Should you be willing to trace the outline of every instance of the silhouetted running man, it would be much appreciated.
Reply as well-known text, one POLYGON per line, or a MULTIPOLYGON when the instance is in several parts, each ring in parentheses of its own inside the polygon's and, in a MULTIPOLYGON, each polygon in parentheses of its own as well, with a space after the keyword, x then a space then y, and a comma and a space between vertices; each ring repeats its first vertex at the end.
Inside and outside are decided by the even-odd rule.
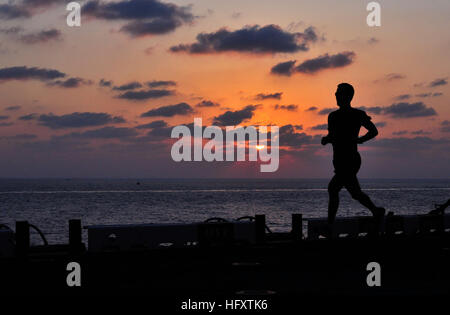
POLYGON ((365 142, 377 136, 378 132, 377 128, 371 121, 371 117, 361 110, 352 108, 350 104, 354 94, 353 86, 347 83, 340 83, 335 94, 337 103, 339 109, 329 114, 328 119, 328 135, 322 138, 321 143, 324 145, 331 143, 333 147, 333 162, 335 175, 331 180, 328 187, 329 196, 328 217, 329 226, 331 227, 335 219, 339 204, 339 192, 344 187, 348 190, 353 199, 357 200, 363 205, 368 208, 377 219, 382 218, 385 212, 384 208, 375 206, 371 200, 361 189, 356 175, 360 168, 361 164, 361 159, 356 146, 365 142), (363 136, 359 137, 359 132, 362 125, 369 131, 363 136))

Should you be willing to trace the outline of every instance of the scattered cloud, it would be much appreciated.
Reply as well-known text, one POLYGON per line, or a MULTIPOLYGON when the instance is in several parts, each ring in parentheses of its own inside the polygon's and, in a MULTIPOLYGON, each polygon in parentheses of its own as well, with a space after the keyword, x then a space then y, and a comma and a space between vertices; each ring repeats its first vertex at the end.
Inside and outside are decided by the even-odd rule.
POLYGON ((448 82, 447 78, 440 78, 436 79, 431 82, 430 81, 429 87, 434 87, 446 85, 448 84, 448 82))
POLYGON ((441 129, 439 129, 443 132, 450 132, 450 121, 448 120, 446 120, 441 123, 441 129))
POLYGON ((145 83, 148 87, 152 88, 163 87, 169 87, 176 86, 176 82, 175 81, 167 80, 169 81, 159 80, 154 80, 145 83))
POLYGON ((158 120, 145 124, 139 125, 135 128, 140 129, 150 129, 159 128, 168 127, 168 123, 163 120, 158 120))
POLYGON ((328 124, 317 124, 319 125, 312 126, 311 129, 314 130, 328 130, 328 124))
POLYGON ((85 132, 75 132, 61 136, 55 136, 56 139, 72 138, 95 139, 93 138, 102 139, 117 139, 133 137, 137 136, 138 132, 133 128, 121 127, 107 126, 98 129, 83 131, 85 132))
POLYGON ((23 34, 17 37, 17 39, 26 44, 34 44, 45 43, 51 41, 58 41, 62 40, 62 34, 59 30, 55 29, 49 29, 45 30, 42 30, 37 32, 25 34, 23 34))
POLYGON ((79 112, 75 112, 70 114, 60 115, 60 116, 52 114, 44 114, 37 116, 35 113, 27 116, 22 116, 22 120, 28 120, 36 119, 40 125, 45 126, 51 129, 55 129, 78 128, 104 125, 114 123, 124 123, 125 119, 120 116, 113 116, 107 113, 79 112), (23 117, 27 118, 23 119, 23 117))
POLYGON ((293 104, 285 105, 281 105, 277 104, 274 106, 275 110, 284 110, 294 112, 298 111, 298 107, 300 106, 293 104))
POLYGON ((213 124, 220 126, 233 126, 241 124, 241 123, 250 119, 254 116, 254 113, 259 106, 260 105, 249 105, 240 110, 234 111, 229 110, 222 114, 214 117, 213 124))
POLYGON ((183 102, 184 103, 178 103, 178 104, 162 106, 155 109, 150 110, 142 114, 141 113, 141 117, 156 117, 160 116, 165 117, 172 117, 176 115, 188 115, 193 113, 194 111, 192 107, 188 104, 183 102))
POLYGON ((102 78, 99 82, 99 86, 104 87, 112 87, 113 83, 114 82, 110 80, 106 80, 102 78))
POLYGON ((24 115, 19 117, 18 120, 27 121, 33 120, 37 118, 39 115, 35 113, 31 113, 31 114, 24 115))
POLYGON ((174 95, 176 93, 172 90, 156 89, 151 89, 151 90, 129 91, 126 92, 117 96, 118 98, 136 101, 141 101, 149 99, 153 99, 162 98, 162 97, 174 95))
POLYGON ((91 0, 84 4, 82 8, 83 14, 98 19, 113 21, 114 20, 122 20, 127 22, 120 30, 134 37, 149 35, 159 35, 171 32, 183 25, 192 23, 196 17, 190 12, 191 6, 180 6, 170 3, 161 2, 157 0, 124 0, 115 2, 111 2, 98 0, 91 0))
POLYGON ((32 15, 31 14, 25 7, 14 4, 8 4, 10 3, 6 4, 0 4, 0 19, 10 20, 13 19, 30 17, 32 15))
POLYGON ((406 118, 425 117, 437 115, 436 111, 431 107, 427 107, 424 103, 420 102, 412 103, 403 102, 399 103, 395 103, 389 106, 382 108, 382 114, 390 116, 396 118, 406 118))
POLYGON ((47 83, 47 85, 51 86, 55 86, 65 88, 75 88, 79 87, 83 85, 91 85, 92 81, 91 80, 87 80, 77 77, 72 77, 74 78, 69 78, 65 80, 57 80, 47 83))
POLYGON ((134 81, 123 85, 117 86, 115 86, 111 89, 119 91, 124 91, 137 89, 142 87, 142 84, 138 82, 134 81))
POLYGON ((293 60, 289 61, 283 62, 277 64, 271 68, 271 72, 272 74, 289 76, 292 74, 296 61, 297 60, 293 60))
POLYGON ((271 24, 262 27, 258 25, 248 26, 238 30, 232 31, 223 28, 211 33, 201 33, 197 35, 197 42, 190 44, 181 44, 170 48, 170 52, 184 52, 192 54, 199 54, 229 52, 251 53, 255 54, 290 53, 309 50, 309 44, 318 41, 318 35, 313 27, 309 27, 302 32, 293 33, 282 30, 279 26, 271 24))
POLYGON ((262 100, 273 99, 280 100, 282 97, 283 92, 278 92, 274 93, 261 93, 257 94, 254 98, 256 100, 262 100))
POLYGON ((337 109, 338 108, 323 108, 325 109, 321 109, 318 113, 320 115, 327 115, 333 111, 337 109))
POLYGON ((397 96, 393 99, 401 101, 402 100, 406 100, 411 98, 411 95, 409 94, 404 94, 397 96))
POLYGON ((385 82, 391 82, 393 81, 405 79, 406 77, 405 75, 398 73, 388 73, 390 74, 386 74, 384 77, 373 81, 374 83, 385 82))
POLYGON ((280 146, 287 146, 291 147, 298 148, 304 145, 312 144, 316 144, 320 143, 320 136, 312 136, 307 134, 303 132, 296 132, 297 128, 293 125, 289 124, 287 125, 281 126, 279 130, 280 134, 280 146))
POLYGON ((28 80, 33 79, 35 80, 46 81, 65 77, 67 75, 57 70, 42 68, 35 67, 19 66, 12 67, 0 68, 0 81, 17 80, 28 80))
POLYGON ((325 54, 312 59, 309 59, 296 66, 295 65, 296 61, 289 61, 280 63, 276 65, 271 68, 271 72, 272 74, 289 76, 295 73, 315 74, 320 71, 327 69, 331 69, 343 67, 347 66, 353 63, 356 55, 354 52, 349 51, 345 51, 334 55, 325 54))
POLYGON ((10 106, 8 107, 7 107, 3 110, 8 111, 16 111, 21 109, 21 106, 10 106))
POLYGON ((204 100, 202 101, 197 104, 196 103, 196 107, 219 107, 220 105, 221 104, 208 100, 204 100))
POLYGON ((315 111, 319 108, 315 106, 312 106, 304 110, 307 111, 315 111))

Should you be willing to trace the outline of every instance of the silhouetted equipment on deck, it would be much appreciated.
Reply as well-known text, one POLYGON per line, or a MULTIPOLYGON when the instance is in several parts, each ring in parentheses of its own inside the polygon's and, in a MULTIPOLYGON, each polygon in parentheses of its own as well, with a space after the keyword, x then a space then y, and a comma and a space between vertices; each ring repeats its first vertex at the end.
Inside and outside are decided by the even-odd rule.
MULTIPOLYGON (((85 227, 88 233, 88 250, 92 252, 142 250, 166 247, 176 248, 197 246, 206 247, 229 246, 245 246, 255 244, 263 244, 269 241, 284 240, 296 241, 307 240, 314 240, 328 236, 330 232, 328 218, 312 218, 304 219, 301 214, 295 213, 292 216, 292 228, 290 233, 274 233, 267 227, 265 215, 247 216, 241 217, 235 220, 228 220, 221 218, 211 218, 199 223, 153 224, 90 225, 85 227)), ((365 216, 347 217, 338 217, 332 225, 331 238, 355 238, 363 236, 402 237, 414 237, 429 233, 442 234, 450 231, 450 214, 445 214, 445 209, 450 205, 450 200, 444 204, 438 205, 436 209, 425 215, 395 215, 391 212, 381 220, 377 222, 374 217, 365 216)), ((16 221, 16 233, 4 225, 0 225, 0 257, 10 257, 15 253, 17 257, 26 257, 30 250, 30 228, 35 229, 41 237, 45 247, 48 243, 43 233, 35 226, 25 221, 16 221)), ((82 239, 82 231, 81 220, 69 220, 69 240, 68 249, 71 254, 81 254, 85 249, 82 239)))

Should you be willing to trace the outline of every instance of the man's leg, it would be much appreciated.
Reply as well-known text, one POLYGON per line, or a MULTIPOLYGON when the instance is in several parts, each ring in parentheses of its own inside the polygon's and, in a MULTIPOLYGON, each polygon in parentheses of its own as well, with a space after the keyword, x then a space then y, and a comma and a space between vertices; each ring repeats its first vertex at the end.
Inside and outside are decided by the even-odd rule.
POLYGON ((376 206, 375 205, 371 200, 368 195, 367 195, 361 190, 359 182, 356 176, 356 175, 353 176, 348 178, 346 181, 345 185, 350 194, 351 194, 352 198, 358 201, 364 206, 370 210, 374 216, 380 216, 384 215, 385 210, 376 206))
POLYGON ((343 185, 342 181, 340 180, 339 176, 335 175, 331 180, 329 183, 328 188, 329 197, 328 212, 328 224, 331 226, 334 222, 337 212, 339 204, 339 191, 342 189, 343 185))

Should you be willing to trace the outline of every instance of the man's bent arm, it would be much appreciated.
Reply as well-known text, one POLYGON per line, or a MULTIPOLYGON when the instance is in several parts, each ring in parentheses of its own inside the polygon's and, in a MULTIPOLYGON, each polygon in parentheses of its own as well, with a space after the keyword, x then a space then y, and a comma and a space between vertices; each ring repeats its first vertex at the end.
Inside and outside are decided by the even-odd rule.
POLYGON ((363 125, 368 131, 365 135, 358 138, 358 143, 360 143, 360 144, 370 140, 374 138, 378 135, 378 131, 376 127, 371 121, 368 121, 363 125))

